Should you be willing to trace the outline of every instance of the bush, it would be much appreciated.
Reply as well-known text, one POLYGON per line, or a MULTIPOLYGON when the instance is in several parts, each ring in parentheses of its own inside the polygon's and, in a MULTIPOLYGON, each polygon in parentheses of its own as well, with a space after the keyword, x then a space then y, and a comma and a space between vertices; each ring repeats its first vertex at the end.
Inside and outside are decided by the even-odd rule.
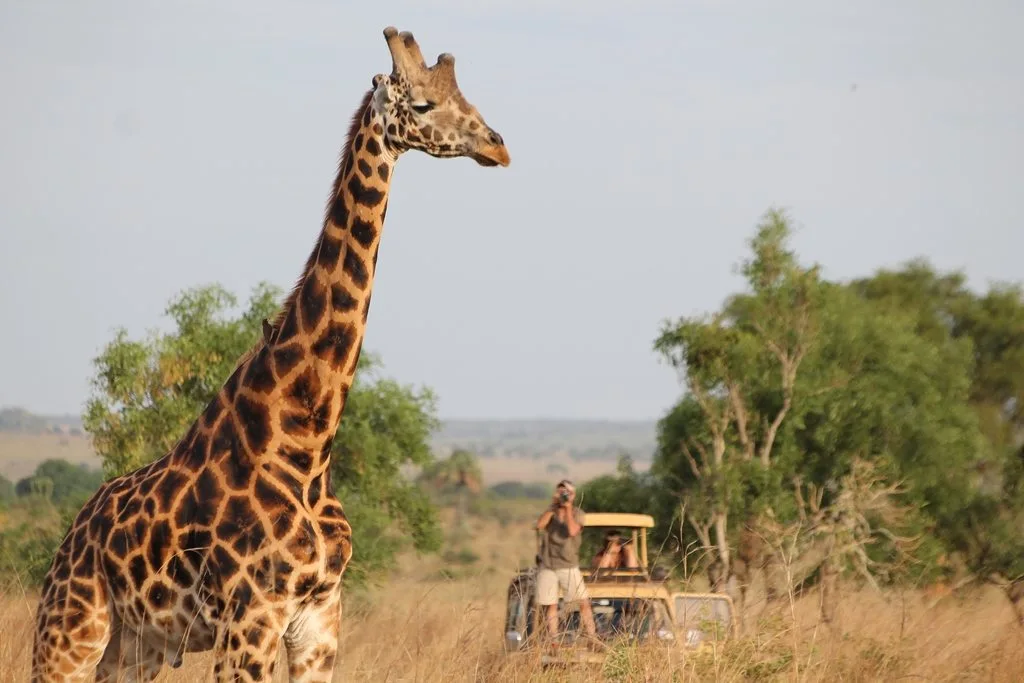
POLYGON ((457 550, 448 550, 443 555, 443 560, 448 563, 458 565, 471 565, 475 563, 480 559, 477 553, 466 546, 457 550))
POLYGON ((15 484, 0 474, 0 508, 8 505, 16 499, 15 484))
POLYGON ((76 465, 61 459, 48 459, 40 464, 32 475, 19 481, 15 488, 17 495, 22 496, 33 495, 47 497, 58 505, 81 506, 99 487, 104 480, 101 471, 91 469, 84 465, 76 465))
POLYGON ((553 492, 550 484, 538 482, 534 482, 526 483, 518 481, 505 481, 494 485, 489 488, 489 492, 497 498, 510 499, 522 499, 543 500, 551 497, 553 492))
POLYGON ((70 507, 55 508, 48 500, 36 498, 17 502, 11 505, 12 516, 17 516, 25 520, 0 531, 0 588, 14 584, 24 587, 32 587, 40 585, 50 567, 55 552, 67 533, 77 513, 77 509, 70 507))

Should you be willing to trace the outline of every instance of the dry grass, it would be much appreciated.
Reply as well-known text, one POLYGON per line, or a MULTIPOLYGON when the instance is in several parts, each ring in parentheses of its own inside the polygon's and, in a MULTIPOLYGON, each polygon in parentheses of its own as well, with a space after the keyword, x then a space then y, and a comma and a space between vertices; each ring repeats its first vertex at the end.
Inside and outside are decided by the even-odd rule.
POLYGON ((92 468, 99 469, 102 465, 101 459, 96 456, 87 437, 83 436, 51 434, 27 434, 0 432, 0 474, 13 481, 32 475, 39 463, 51 458, 63 459, 74 464, 85 464, 92 468))
MULTIPOLYGON (((840 603, 840 625, 834 632, 818 623, 816 591, 768 613, 754 604, 748 635, 720 649, 688 657, 662 650, 656 652, 618 651, 611 655, 602 671, 543 670, 527 657, 506 659, 501 649, 506 581, 519 564, 532 555, 532 536, 527 521, 521 518, 503 528, 493 521, 472 520, 472 549, 480 559, 453 579, 441 579, 442 559, 406 557, 386 586, 347 599, 335 681, 591 681, 985 681, 997 683, 1024 680, 1024 638, 1005 599, 996 589, 984 589, 962 598, 947 598, 930 608, 923 593, 914 591, 880 594, 851 588, 840 603)), ((27 680, 34 597, 15 588, 1 599, 0 611, 0 670, 3 681, 27 680)), ((210 655, 191 655, 180 670, 165 670, 158 681, 188 683, 209 679, 210 655)))

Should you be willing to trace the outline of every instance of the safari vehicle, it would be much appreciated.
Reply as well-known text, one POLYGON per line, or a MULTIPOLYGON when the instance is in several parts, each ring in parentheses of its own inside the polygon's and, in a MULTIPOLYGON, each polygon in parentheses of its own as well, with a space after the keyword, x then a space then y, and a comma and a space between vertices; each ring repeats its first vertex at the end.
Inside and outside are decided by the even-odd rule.
POLYGON ((537 646, 546 641, 546 627, 543 612, 535 602, 535 584, 536 566, 519 571, 508 586, 504 644, 507 654, 536 652, 544 663, 601 663, 604 659, 603 651, 618 643, 655 644, 676 648, 694 649, 735 636, 736 624, 732 600, 725 594, 673 592, 667 581, 667 573, 656 567, 651 571, 648 563, 647 530, 655 526, 652 516, 626 513, 587 513, 580 556, 580 566, 591 600, 598 640, 596 648, 581 647, 589 641, 582 629, 578 606, 567 606, 559 599, 559 648, 552 652, 537 646), (614 528, 635 548, 638 567, 627 569, 597 569, 591 559, 602 544, 604 533, 614 528))

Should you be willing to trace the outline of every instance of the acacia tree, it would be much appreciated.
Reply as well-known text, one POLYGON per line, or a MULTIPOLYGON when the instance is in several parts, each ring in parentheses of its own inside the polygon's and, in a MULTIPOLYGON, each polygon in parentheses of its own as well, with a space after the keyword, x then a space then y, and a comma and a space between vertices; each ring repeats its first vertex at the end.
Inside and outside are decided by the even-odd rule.
MULTIPOLYGON (((95 360, 93 390, 82 421, 103 461, 105 476, 110 477, 129 472, 161 456, 171 449, 227 379, 240 358, 262 334, 262 321, 276 313, 280 290, 262 283, 254 289, 244 310, 232 315, 238 299, 219 285, 192 288, 173 298, 166 310, 174 329, 134 341, 121 329, 95 360)), ((396 553, 405 545, 405 536, 389 532, 395 523, 418 551, 433 552, 440 547, 441 536, 436 511, 424 494, 400 474, 403 465, 425 466, 433 460, 428 438, 438 426, 435 397, 429 389, 415 389, 379 375, 380 358, 366 351, 360 355, 355 381, 349 393, 344 415, 332 445, 332 480, 353 526, 353 545, 357 550, 345 580, 358 582, 391 565, 396 553)))
POLYGON ((443 495, 454 494, 456 501, 456 512, 455 525, 457 530, 463 531, 469 496, 479 494, 483 487, 483 474, 476 456, 468 450, 456 448, 447 458, 435 461, 424 468, 420 475, 419 480, 427 485, 435 492, 443 495))
POLYGON ((941 528, 963 528, 962 518, 980 494, 972 473, 988 454, 975 414, 970 407, 971 347, 969 340, 921 331, 916 312, 880 306, 851 287, 821 280, 816 268, 804 268, 786 247, 789 229, 783 214, 769 211, 752 242, 754 257, 744 266, 749 291, 730 298, 720 312, 707 318, 683 319, 662 329, 655 348, 681 372, 686 393, 659 424, 659 449, 652 471, 712 558, 708 568, 714 586, 738 594, 740 607, 752 569, 766 569, 770 599, 787 588, 778 581, 799 582, 820 567, 823 577, 851 571, 873 584, 897 579, 895 571, 926 573, 936 567, 943 543, 941 528), (802 538, 785 555, 771 537, 802 538), (781 560, 787 561, 785 578, 777 570, 781 560))
POLYGON ((997 283, 982 295, 968 290, 963 273, 937 273, 925 260, 913 260, 897 270, 881 270, 873 276, 856 281, 852 286, 861 296, 890 311, 898 311, 912 320, 917 334, 935 340, 949 340, 966 345, 971 369, 969 394, 964 399, 975 413, 987 446, 970 473, 979 490, 954 514, 949 514, 936 532, 971 574, 957 578, 956 585, 966 585, 972 579, 991 580, 1005 587, 1023 625, 1024 621, 1024 485, 1024 289, 1018 284, 997 283))
POLYGON ((730 547, 730 516, 751 520, 778 496, 779 480, 771 471, 780 429, 794 407, 798 373, 817 336, 817 314, 820 285, 817 268, 803 268, 786 246, 790 230, 786 215, 777 209, 766 212, 751 242, 753 256, 741 269, 751 291, 730 298, 721 312, 705 318, 683 318, 664 325, 654 347, 680 374, 687 394, 660 425, 660 458, 655 471, 674 482, 681 504, 681 513, 705 547, 714 551, 709 573, 715 591, 727 587, 742 606, 751 554, 745 546, 735 562, 730 547))
POLYGON ((33 474, 17 482, 15 490, 18 495, 29 495, 38 490, 40 486, 47 491, 45 497, 49 498, 56 504, 63 506, 79 506, 95 492, 102 482, 102 474, 82 464, 76 465, 61 459, 48 459, 39 464, 33 474))

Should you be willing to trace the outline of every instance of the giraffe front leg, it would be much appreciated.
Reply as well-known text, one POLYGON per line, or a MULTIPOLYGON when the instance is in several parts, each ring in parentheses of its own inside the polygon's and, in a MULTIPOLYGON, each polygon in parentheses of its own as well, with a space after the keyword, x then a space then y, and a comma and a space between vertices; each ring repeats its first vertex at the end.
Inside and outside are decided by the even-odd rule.
POLYGON ((321 599, 308 603, 300 608, 286 630, 285 637, 289 667, 290 683, 327 683, 332 680, 338 645, 339 630, 341 611, 341 596, 339 590, 334 590, 321 599))
POLYGON ((164 651, 155 647, 150 643, 143 639, 133 630, 122 625, 109 642, 96 672, 96 683, 148 683, 158 676, 164 665, 164 651))
POLYGON ((234 683, 239 681, 249 683, 263 683, 271 680, 276 666, 281 636, 281 629, 275 626, 277 620, 270 614, 254 615, 250 612, 242 618, 234 620, 224 626, 215 650, 214 679, 219 683, 234 683))

